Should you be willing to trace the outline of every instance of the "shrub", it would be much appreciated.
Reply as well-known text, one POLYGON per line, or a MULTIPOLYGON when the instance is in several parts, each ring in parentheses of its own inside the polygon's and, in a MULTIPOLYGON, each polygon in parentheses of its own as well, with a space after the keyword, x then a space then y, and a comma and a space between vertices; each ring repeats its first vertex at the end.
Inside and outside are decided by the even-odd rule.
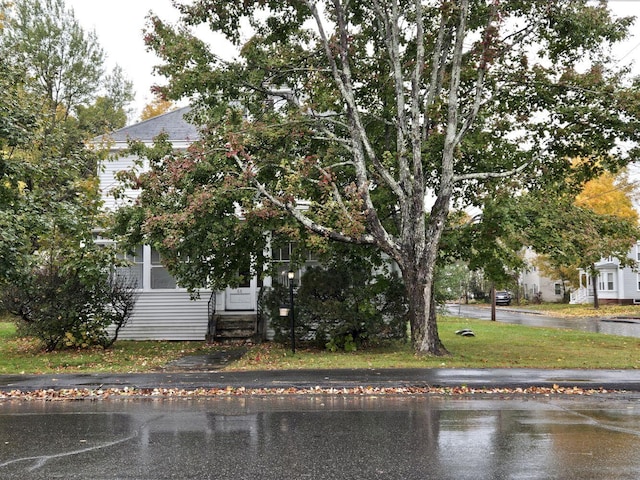
POLYGON ((66 257, 58 256, 33 269, 20 283, 14 283, 4 291, 4 307, 18 317, 18 331, 22 334, 36 337, 43 342, 46 351, 67 347, 85 348, 94 345, 107 347, 113 344, 121 328, 129 318, 136 300, 135 286, 131 281, 114 273, 112 256, 98 246, 80 247, 77 252, 67 252, 66 257))
MULTIPOLYGON (((310 268, 304 274, 295 296, 296 337, 301 340, 306 340, 322 348, 350 351, 389 338, 406 338, 406 299, 401 281, 395 275, 373 274, 369 264, 365 263, 339 267, 334 265, 310 268)), ((288 289, 278 284, 265 297, 264 308, 271 315, 276 341, 286 343, 290 337, 290 327, 289 318, 278 317, 278 307, 282 304, 289 305, 288 289)))

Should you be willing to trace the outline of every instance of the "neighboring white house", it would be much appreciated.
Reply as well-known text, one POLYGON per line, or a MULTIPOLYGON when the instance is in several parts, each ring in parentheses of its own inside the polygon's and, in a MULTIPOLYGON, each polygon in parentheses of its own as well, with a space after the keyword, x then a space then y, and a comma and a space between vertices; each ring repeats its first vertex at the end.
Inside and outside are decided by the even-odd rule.
POLYGON ((562 282, 561 280, 551 279, 541 274, 536 262, 537 255, 531 248, 527 248, 524 253, 524 259, 527 265, 524 271, 521 273, 519 281, 523 298, 529 301, 556 302, 562 302, 564 293, 562 282))
MULTIPOLYGON (((640 274, 637 269, 629 267, 621 267, 619 259, 612 257, 602 259, 594 265, 598 273, 596 277, 598 299, 601 304, 640 304, 640 274)), ((540 274, 539 270, 535 265, 535 253, 529 248, 524 255, 529 267, 520 275, 520 284, 525 299, 531 301, 537 297, 544 302, 561 302, 563 298, 562 280, 554 280, 540 274)), ((581 270, 579 274, 580 285, 570 293, 570 304, 589 304, 594 302, 594 293, 591 275, 581 270)), ((629 251, 629 257, 640 262, 640 240, 629 251)))
MULTIPOLYGON (((597 289, 599 302, 605 304, 640 304, 640 274, 636 268, 626 267, 621 267, 618 258, 608 257, 595 264, 598 273, 597 280, 597 289)), ((594 302, 592 279, 586 272, 580 271, 580 288, 572 292, 570 303, 578 304, 594 302)), ((640 240, 630 250, 629 257, 640 262, 640 240)))
MULTIPOLYGON (((201 291, 199 299, 193 300, 187 290, 180 287, 162 264, 159 252, 147 245, 142 245, 127 257, 131 263, 130 274, 136 278, 139 289, 139 297, 129 323, 120 331, 119 338, 127 339, 182 340, 203 340, 211 333, 212 315, 215 311, 218 328, 224 318, 233 317, 247 321, 256 334, 265 334, 257 331, 258 297, 260 287, 271 285, 268 278, 260 286, 256 276, 237 288, 229 288, 220 292, 201 291)), ((125 202, 133 202, 139 192, 133 190, 125 192, 125 199, 116 201, 110 193, 118 184, 115 177, 117 172, 131 168, 138 158, 121 154, 128 148, 128 140, 138 140, 150 146, 155 137, 164 131, 176 149, 186 149, 198 136, 198 129, 183 118, 190 108, 185 107, 118 130, 109 135, 107 139, 100 138, 95 141, 109 141, 111 158, 100 165, 99 174, 101 193, 104 200, 104 208, 113 211, 125 202)), ((98 237, 97 242, 109 243, 109 239, 98 237)))

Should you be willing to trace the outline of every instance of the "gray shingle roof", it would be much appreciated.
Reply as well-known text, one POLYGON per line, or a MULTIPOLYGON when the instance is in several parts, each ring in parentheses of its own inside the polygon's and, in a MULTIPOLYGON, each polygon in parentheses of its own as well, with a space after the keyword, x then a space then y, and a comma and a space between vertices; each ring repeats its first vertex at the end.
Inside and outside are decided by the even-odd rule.
POLYGON ((190 111, 190 107, 184 107, 114 131, 109 137, 116 142, 125 142, 129 140, 136 140, 144 142, 150 142, 160 133, 165 132, 169 135, 169 139, 173 141, 194 141, 200 137, 196 126, 188 122, 184 119, 184 115, 190 111))

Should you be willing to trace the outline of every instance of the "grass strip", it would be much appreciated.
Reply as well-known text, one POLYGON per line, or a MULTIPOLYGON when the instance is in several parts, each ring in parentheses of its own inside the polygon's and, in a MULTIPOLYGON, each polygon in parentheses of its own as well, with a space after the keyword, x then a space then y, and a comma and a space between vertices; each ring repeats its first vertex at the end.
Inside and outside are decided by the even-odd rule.
MULTIPOLYGON (((562 329, 531 327, 479 320, 442 317, 438 320, 440 336, 451 355, 443 357, 416 355, 408 343, 394 342, 353 352, 331 352, 310 348, 298 348, 294 356, 287 347, 269 342, 254 346, 241 360, 229 364, 227 370, 256 370, 333 368, 533 368, 640 369, 640 339, 562 329), (475 332, 475 337, 460 337, 454 331, 469 327, 475 332)), ((110 349, 67 350, 45 353, 36 340, 17 336, 13 323, 0 321, 0 374, 90 373, 113 372, 125 373, 158 371, 169 362, 187 354, 202 354, 219 347, 208 346, 203 342, 135 341, 120 340, 110 349)))
POLYGON ((331 368, 534 368, 633 369, 640 368, 640 339, 563 329, 534 327, 452 317, 441 317, 438 323, 441 340, 450 352, 450 356, 438 357, 416 355, 407 343, 394 343, 355 352, 331 352, 314 349, 297 349, 293 356, 287 347, 269 343, 256 346, 240 360, 229 367, 241 370, 331 368), (470 328, 475 333, 475 337, 463 337, 455 334, 456 330, 470 328))

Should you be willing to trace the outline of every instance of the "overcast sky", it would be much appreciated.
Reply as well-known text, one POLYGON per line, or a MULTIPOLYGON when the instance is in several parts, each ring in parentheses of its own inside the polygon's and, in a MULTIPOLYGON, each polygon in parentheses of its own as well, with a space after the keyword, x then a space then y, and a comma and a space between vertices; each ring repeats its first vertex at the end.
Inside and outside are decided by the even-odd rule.
POLYGON ((154 98, 150 93, 150 87, 159 80, 152 75, 152 68, 157 62, 157 57, 146 50, 143 39, 143 29, 150 10, 157 14, 162 18, 173 18, 177 17, 175 9, 171 5, 171 0, 114 0, 106 1, 84 0, 65 0, 66 6, 73 8, 76 17, 85 30, 94 30, 102 47, 107 55, 107 69, 111 70, 115 64, 121 65, 125 75, 134 82, 134 87, 136 98, 134 105, 135 115, 131 120, 136 120, 142 108, 154 98))
MULTIPOLYGON (((85 0, 66 0, 66 5, 74 10, 76 18, 86 30, 95 30, 99 40, 107 55, 107 67, 109 71, 116 63, 121 66, 126 76, 133 81, 136 97, 132 122, 137 119, 143 107, 153 99, 149 88, 162 80, 152 75, 152 68, 157 62, 155 55, 146 51, 142 31, 150 10, 166 21, 177 19, 177 13, 171 4, 171 0, 113 0, 107 1, 85 0)), ((625 63, 633 61, 636 65, 636 72, 640 73, 640 19, 632 29, 637 34, 617 50, 619 58, 623 57, 621 62, 625 63)), ((608 2, 616 15, 622 16, 631 15, 640 17, 640 0, 617 0, 608 2)))

